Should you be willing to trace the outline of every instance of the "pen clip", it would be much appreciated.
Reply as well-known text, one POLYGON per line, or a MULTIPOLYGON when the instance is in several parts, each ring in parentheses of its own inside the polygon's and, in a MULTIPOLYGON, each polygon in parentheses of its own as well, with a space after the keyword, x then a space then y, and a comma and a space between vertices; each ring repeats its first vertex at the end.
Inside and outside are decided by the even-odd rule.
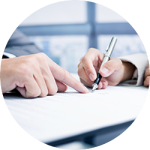
POLYGON ((108 52, 109 46, 109 44, 106 49, 106 52, 108 52))
POLYGON ((112 38, 109 44, 106 49, 106 52, 109 53, 110 56, 112 52, 116 43, 117 39, 116 37, 112 37, 112 38))

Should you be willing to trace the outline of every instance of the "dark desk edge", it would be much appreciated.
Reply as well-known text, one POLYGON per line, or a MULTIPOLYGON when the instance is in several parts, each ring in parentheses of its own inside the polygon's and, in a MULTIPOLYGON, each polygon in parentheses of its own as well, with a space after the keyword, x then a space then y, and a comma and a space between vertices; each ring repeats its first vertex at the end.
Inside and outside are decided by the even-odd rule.
POLYGON ((123 123, 115 125, 102 128, 91 131, 84 133, 79 134, 71 137, 63 138, 65 139, 60 139, 58 140, 45 143, 46 144, 53 146, 56 146, 64 144, 75 141, 83 141, 87 138, 93 137, 98 135, 105 134, 110 133, 108 132, 116 131, 120 129, 125 128, 127 129, 134 121, 135 120, 133 120, 123 123))

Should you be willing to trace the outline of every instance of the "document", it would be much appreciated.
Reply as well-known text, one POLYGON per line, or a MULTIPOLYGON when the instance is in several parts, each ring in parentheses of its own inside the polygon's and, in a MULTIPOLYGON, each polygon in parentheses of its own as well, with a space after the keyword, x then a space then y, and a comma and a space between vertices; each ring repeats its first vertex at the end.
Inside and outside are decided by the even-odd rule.
POLYGON ((112 86, 108 86, 107 89, 96 90, 92 93, 84 94, 79 93, 73 89, 69 87, 65 93, 58 93, 53 96, 49 96, 42 98, 26 99, 20 96, 9 95, 5 95, 4 98, 10 112, 19 125, 27 132, 34 137, 40 141, 45 143, 73 136, 91 131, 102 128, 133 120, 137 117, 141 110, 145 102, 148 93, 148 89, 143 87, 134 87, 112 86))

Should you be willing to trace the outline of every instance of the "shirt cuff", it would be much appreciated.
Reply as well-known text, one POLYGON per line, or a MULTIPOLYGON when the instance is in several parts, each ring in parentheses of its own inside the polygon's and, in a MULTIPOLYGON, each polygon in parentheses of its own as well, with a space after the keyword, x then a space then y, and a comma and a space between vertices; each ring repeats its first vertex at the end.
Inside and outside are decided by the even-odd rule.
POLYGON ((131 81, 130 79, 130 84, 137 85, 135 86, 143 85, 144 75, 146 67, 147 67, 148 61, 147 55, 142 53, 137 53, 139 54, 134 54, 122 57, 119 58, 124 62, 128 62, 134 65, 136 68, 134 72, 131 81), (132 81, 134 82, 131 82, 132 81))
POLYGON ((3 55, 9 58, 15 58, 16 56, 12 54, 5 52, 4 51, 3 55))

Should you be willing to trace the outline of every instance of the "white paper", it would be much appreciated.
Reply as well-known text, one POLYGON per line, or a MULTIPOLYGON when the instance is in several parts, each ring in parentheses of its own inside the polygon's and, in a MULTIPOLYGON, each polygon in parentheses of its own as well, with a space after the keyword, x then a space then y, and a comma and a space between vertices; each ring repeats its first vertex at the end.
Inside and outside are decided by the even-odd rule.
POLYGON ((53 96, 48 96, 44 98, 27 99, 19 97, 5 96, 5 100, 8 107, 11 113, 20 126, 31 135, 37 139, 43 142, 49 142, 69 137, 90 131, 104 127, 114 125, 135 119, 141 110, 145 101, 148 92, 148 88, 128 87, 120 87, 118 86, 114 87, 109 86, 104 90, 96 90, 95 92, 86 94, 81 94, 77 92, 72 88, 68 88, 67 92, 63 93, 58 93, 53 96))

